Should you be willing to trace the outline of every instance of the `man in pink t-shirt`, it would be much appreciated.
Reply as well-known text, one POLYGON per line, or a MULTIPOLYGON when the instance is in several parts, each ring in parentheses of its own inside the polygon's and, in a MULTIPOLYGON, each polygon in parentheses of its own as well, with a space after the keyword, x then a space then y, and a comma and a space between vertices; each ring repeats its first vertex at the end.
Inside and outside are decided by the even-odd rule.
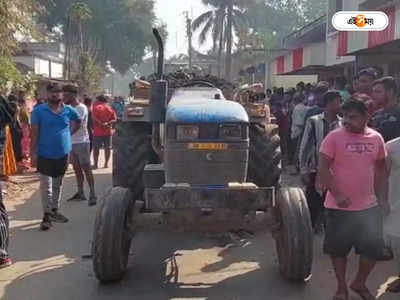
POLYGON ((366 281, 377 261, 383 259, 384 248, 382 212, 389 215, 390 209, 388 202, 388 180, 385 162, 386 154, 385 144, 381 135, 366 126, 368 119, 368 109, 364 102, 355 99, 351 99, 343 105, 343 128, 333 131, 325 138, 320 149, 320 159, 319 174, 321 183, 328 191, 325 204, 327 210, 326 231, 324 246, 324 252, 331 256, 338 283, 338 287, 334 300, 348 300, 348 290, 345 278, 346 271, 347 257, 353 246, 360 257, 359 271, 350 288, 364 299, 375 299, 366 286, 366 281))

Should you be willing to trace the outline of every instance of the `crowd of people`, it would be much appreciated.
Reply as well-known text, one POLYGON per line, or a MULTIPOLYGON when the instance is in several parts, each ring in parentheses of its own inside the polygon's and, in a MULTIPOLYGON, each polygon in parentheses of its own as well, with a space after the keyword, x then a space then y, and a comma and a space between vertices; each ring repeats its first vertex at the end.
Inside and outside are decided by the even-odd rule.
MULTIPOLYGON (((383 77, 375 68, 367 68, 360 71, 349 85, 344 77, 338 77, 333 80, 319 82, 315 85, 299 83, 296 88, 267 90, 266 96, 279 126, 282 153, 285 155, 286 165, 294 165, 293 175, 299 175, 304 185, 313 228, 318 233, 325 233, 324 252, 330 256, 336 275, 338 287, 333 300, 345 300, 349 298, 349 290, 346 281, 347 257, 353 247, 360 257, 358 273, 349 287, 363 299, 376 299, 367 287, 366 282, 377 261, 396 259, 400 271, 400 233, 398 187, 400 159, 400 109, 398 105, 398 87, 394 78, 389 76, 383 77)), ((389 286, 390 292, 400 292, 400 278, 389 286)))
POLYGON ((38 172, 40 179, 40 188, 43 211, 43 218, 39 228, 44 231, 49 230, 53 222, 60 223, 65 223, 69 221, 60 211, 60 205, 63 179, 69 164, 72 164, 77 184, 77 192, 67 201, 88 201, 89 206, 96 206, 97 199, 93 170, 98 168, 100 150, 105 149, 105 161, 104 168, 108 168, 112 144, 111 140, 117 120, 122 118, 125 103, 122 97, 116 97, 113 101, 102 95, 97 97, 93 103, 89 96, 78 97, 78 87, 71 85, 61 86, 57 84, 49 84, 47 88, 47 95, 43 97, 38 97, 34 103, 25 99, 24 93, 20 93, 16 97, 13 93, 6 98, 0 96, 0 171, 1 175, 0 190, 0 268, 11 265, 12 261, 8 253, 8 216, 2 198, 2 183, 7 180, 10 175, 26 172, 38 172), (85 178, 89 188, 89 199, 85 197, 84 184, 85 178), (91 157, 93 151, 93 165, 91 157))

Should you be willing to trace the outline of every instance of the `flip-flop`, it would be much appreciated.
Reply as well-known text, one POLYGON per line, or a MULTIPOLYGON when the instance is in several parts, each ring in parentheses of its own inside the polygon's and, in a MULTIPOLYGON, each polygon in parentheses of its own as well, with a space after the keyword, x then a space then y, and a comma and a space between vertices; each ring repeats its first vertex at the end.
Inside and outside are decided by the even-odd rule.
POLYGON ((391 293, 400 293, 400 278, 398 279, 397 279, 388 285, 387 291, 391 293))
POLYGON ((364 300, 376 300, 376 297, 371 294, 371 292, 367 289, 363 290, 359 290, 352 288, 351 289, 352 291, 357 294, 364 300))

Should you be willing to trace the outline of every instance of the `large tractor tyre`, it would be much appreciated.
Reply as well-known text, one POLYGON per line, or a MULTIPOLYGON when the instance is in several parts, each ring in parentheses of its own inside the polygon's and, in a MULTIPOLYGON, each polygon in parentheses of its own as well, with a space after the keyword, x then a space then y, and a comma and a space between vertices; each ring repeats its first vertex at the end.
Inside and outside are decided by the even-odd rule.
POLYGON ((280 148, 280 141, 278 129, 275 125, 267 125, 265 128, 256 124, 251 124, 249 129, 250 143, 248 174, 247 181, 254 183, 258 186, 263 187, 275 187, 279 186, 282 169, 281 165, 282 155, 280 148))
POLYGON ((145 165, 154 163, 158 163, 157 155, 154 151, 151 144, 151 139, 152 129, 151 124, 146 123, 122 122, 117 126, 117 130, 114 139, 113 166, 113 186, 116 187, 118 186, 130 189, 135 200, 143 199, 144 186, 143 181, 143 173, 145 165))
POLYGON ((276 247, 279 261, 280 271, 283 277, 290 281, 303 282, 311 276, 313 256, 313 233, 310 215, 306 199, 302 189, 298 188, 282 188, 277 191, 277 206, 275 210, 277 220, 280 224, 279 231, 275 233, 276 247))
POLYGON ((117 281, 122 279, 126 271, 127 267, 129 254, 133 233, 129 231, 127 225, 130 221, 133 211, 133 202, 132 195, 129 190, 120 187, 116 187, 111 189, 104 195, 97 213, 95 221, 92 245, 92 252, 94 273, 100 282, 105 283, 117 281))

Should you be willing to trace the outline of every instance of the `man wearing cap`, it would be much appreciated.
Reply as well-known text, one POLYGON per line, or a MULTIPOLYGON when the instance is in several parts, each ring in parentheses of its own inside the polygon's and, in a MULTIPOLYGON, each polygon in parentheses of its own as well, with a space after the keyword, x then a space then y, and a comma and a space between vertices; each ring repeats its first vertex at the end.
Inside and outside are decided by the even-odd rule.
POLYGON ((339 115, 342 98, 339 91, 335 90, 328 91, 322 96, 320 104, 324 107, 324 111, 320 114, 311 117, 307 120, 299 151, 299 161, 301 176, 302 180, 306 187, 306 195, 310 211, 313 228, 317 230, 321 220, 324 209, 323 202, 323 196, 321 191, 317 191, 316 187, 319 156, 319 150, 323 140, 331 130, 338 128, 341 124, 341 120, 339 115))
POLYGON ((68 219, 59 212, 62 188, 62 181, 68 166, 68 156, 72 148, 71 139, 71 135, 79 130, 81 121, 78 114, 75 109, 70 106, 63 104, 63 90, 56 84, 52 89, 48 102, 38 106, 32 111, 31 148, 32 163, 37 169, 40 174, 40 186, 42 202, 44 214, 42 222, 40 226, 41 230, 47 230, 51 228, 52 222, 63 223, 68 222, 68 219))
POLYGON ((86 201, 86 197, 84 191, 84 182, 85 176, 89 186, 90 194, 88 204, 90 206, 95 206, 97 199, 95 191, 94 176, 91 168, 90 155, 90 141, 88 129, 88 108, 78 100, 77 95, 78 91, 76 86, 68 85, 63 88, 64 92, 64 103, 71 106, 76 109, 81 120, 81 128, 72 135, 72 150, 70 156, 70 160, 73 166, 76 177, 78 190, 68 201, 86 201))

